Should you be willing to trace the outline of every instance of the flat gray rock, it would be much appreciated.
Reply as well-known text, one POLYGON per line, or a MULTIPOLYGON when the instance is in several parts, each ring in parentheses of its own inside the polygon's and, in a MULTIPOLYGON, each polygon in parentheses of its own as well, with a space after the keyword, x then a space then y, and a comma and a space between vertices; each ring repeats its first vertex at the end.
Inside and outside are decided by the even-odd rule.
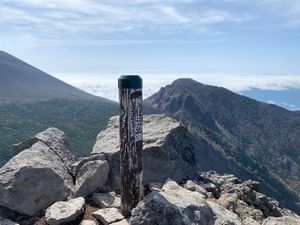
POLYGON ((110 192, 108 193, 94 193, 92 197, 93 202, 102 208, 108 208, 112 207, 116 208, 120 208, 121 204, 121 200, 119 196, 118 198, 114 192, 110 192))
POLYGON ((14 222, 8 219, 0 217, 0 225, 19 225, 19 223, 14 222))
POLYGON ((107 161, 105 160, 97 160, 93 161, 89 161, 82 165, 78 171, 76 178, 75 189, 74 196, 78 197, 81 196, 85 197, 92 194, 92 193, 96 191, 100 191, 106 186, 107 178, 108 180, 109 165, 107 161))
MULTIPOLYGON (((146 115, 143 117, 144 121, 143 154, 143 181, 145 185, 151 182, 156 182, 163 183, 167 178, 171 178, 179 182, 187 176, 193 174, 194 164, 194 149, 192 137, 185 127, 181 126, 177 121, 166 116, 166 115, 155 114, 153 115, 146 115)), ((110 166, 109 179, 109 186, 114 190, 120 190, 120 179, 119 170, 120 166, 119 157, 120 150, 119 141, 119 117, 112 117, 109 122, 107 129, 100 132, 98 136, 92 152, 91 154, 105 154, 110 166)))
POLYGON ((52 225, 59 225, 65 223, 71 222, 77 219, 80 215, 84 213, 85 200, 81 197, 78 198, 69 200, 70 201, 63 201, 57 202, 55 203, 46 210, 45 219, 46 217, 47 224, 52 225))
POLYGON ((124 217, 119 211, 118 209, 114 208, 107 208, 103 209, 100 209, 93 213, 92 214, 95 218, 99 220, 105 225, 106 225, 110 224, 114 222, 120 221, 125 218, 124 217))
POLYGON ((60 156, 42 141, 38 141, 28 149, 22 151, 6 163, 0 170, 0 205, 22 214, 31 215, 31 216, 43 209, 48 207, 55 202, 66 199, 70 195, 73 188, 73 180, 72 176, 69 172, 68 168, 60 156))

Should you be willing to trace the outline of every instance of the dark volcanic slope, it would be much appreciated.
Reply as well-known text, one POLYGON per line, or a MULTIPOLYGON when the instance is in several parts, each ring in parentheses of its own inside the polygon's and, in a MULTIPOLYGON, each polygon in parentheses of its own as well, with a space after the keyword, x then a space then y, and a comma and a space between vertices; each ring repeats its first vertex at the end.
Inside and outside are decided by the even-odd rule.
POLYGON ((300 112, 292 112, 274 105, 265 104, 237 94, 223 88, 205 85, 190 79, 179 79, 162 89, 157 93, 145 100, 145 107, 149 112, 164 113, 175 118, 183 123, 195 135, 195 144, 199 148, 196 158, 199 169, 214 169, 221 172, 231 172, 243 178, 252 178, 260 180, 265 191, 278 199, 285 205, 299 213, 300 171, 300 112))
POLYGON ((65 83, 34 67, 7 53, 0 50, 0 101, 7 100, 7 101, 18 100, 46 100, 56 98, 70 98, 93 99, 98 98, 74 87, 65 83))
POLYGON ((98 133, 101 129, 105 128, 108 120, 111 116, 117 114, 118 110, 117 103, 98 97, 91 95, 71 86, 24 62, 4 52, 0 52, 0 166, 9 159, 11 145, 26 139, 39 132, 51 127, 56 127, 66 132, 70 140, 72 148, 77 157, 87 155, 91 152, 92 146, 98 133))

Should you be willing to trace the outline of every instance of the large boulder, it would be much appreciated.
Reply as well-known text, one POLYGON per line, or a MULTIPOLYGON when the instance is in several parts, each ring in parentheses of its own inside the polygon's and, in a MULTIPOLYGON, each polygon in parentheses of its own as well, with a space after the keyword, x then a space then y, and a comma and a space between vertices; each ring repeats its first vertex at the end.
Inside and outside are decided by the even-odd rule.
POLYGON ((56 128, 53 127, 49 128, 22 142, 17 144, 12 145, 12 155, 14 156, 21 152, 22 151, 29 148, 35 143, 39 141, 40 141, 44 142, 47 146, 57 154, 70 171, 72 170, 72 165, 74 162, 75 158, 73 153, 72 153, 70 145, 68 140, 67 137, 64 132, 56 128))
POLYGON ((130 219, 130 225, 148 225, 152 224, 161 225, 187 225, 191 224, 212 225, 214 224, 214 215, 211 209, 204 199, 203 195, 197 192, 193 192, 185 189, 179 186, 176 182, 170 180, 163 186, 162 191, 154 191, 145 197, 143 201, 139 203, 137 207, 132 211, 132 215, 130 219))
POLYGON ((22 214, 33 215, 42 209, 46 208, 55 202, 66 199, 71 193, 74 187, 72 174, 70 174, 70 165, 74 164, 73 159, 74 157, 71 151, 67 140, 63 132, 55 128, 51 128, 37 135, 40 139, 27 149, 20 151, 20 153, 15 156, 0 169, 0 205, 22 214))
MULTIPOLYGON (((143 181, 145 185, 151 182, 162 182, 167 178, 171 178, 179 182, 188 176, 193 174, 194 164, 194 148, 192 138, 186 128, 182 126, 175 120, 163 115, 154 114, 144 116, 143 159, 143 181)), ((119 135, 119 117, 112 117, 109 122, 106 130, 100 132, 93 148, 92 155, 99 154, 105 154, 110 166, 109 179, 109 185, 114 190, 120 190, 120 177, 119 173, 120 163, 119 158, 120 154, 119 135)))

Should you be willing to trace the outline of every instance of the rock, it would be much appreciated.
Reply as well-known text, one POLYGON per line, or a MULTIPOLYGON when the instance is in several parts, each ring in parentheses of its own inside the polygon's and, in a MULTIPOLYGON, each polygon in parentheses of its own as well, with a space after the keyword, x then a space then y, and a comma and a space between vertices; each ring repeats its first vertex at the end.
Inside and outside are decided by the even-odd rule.
POLYGON ((291 217, 285 216, 283 217, 270 217, 263 221, 262 225, 299 225, 300 223, 300 219, 298 218, 291 217))
POLYGON ((211 208, 216 217, 216 219, 214 225, 242 225, 242 223, 237 215, 234 213, 213 202, 207 201, 207 202, 211 208))
POLYGON ((53 128, 48 128, 48 129, 35 135, 36 138, 43 142, 52 150, 59 156, 62 161, 67 167, 68 168, 70 173, 72 173, 72 165, 74 162, 74 158, 75 160, 74 154, 73 154, 68 140, 64 132, 56 128, 51 127, 53 128))
MULTIPOLYGON (((163 183, 167 178, 171 178, 179 182, 188 175, 193 175, 194 168, 195 164, 193 151, 194 151, 193 141, 192 137, 186 128, 182 126, 176 121, 164 115, 146 115, 144 118, 143 166, 144 171, 143 178, 144 185, 154 182, 163 183)), ((119 161, 120 146, 119 145, 119 117, 112 117, 109 122, 107 129, 100 132, 93 148, 92 154, 104 153, 110 165, 109 180, 109 185, 114 190, 120 190, 119 161)))
POLYGON ((253 219, 249 217, 248 217, 243 221, 243 225, 260 225, 260 223, 253 219))
MULTIPOLYGON (((259 182, 255 181, 249 180, 243 182, 234 176, 229 174, 221 175, 218 174, 214 171, 209 171, 207 172, 197 173, 196 179, 203 182, 210 182, 215 185, 217 189, 213 192, 215 197, 218 198, 218 194, 217 191, 222 194, 226 194, 231 195, 235 192, 237 194, 239 199, 248 204, 248 206, 243 209, 240 209, 236 212, 242 213, 242 217, 246 216, 246 218, 249 214, 253 214, 251 211, 258 213, 256 216, 260 217, 259 216, 259 212, 263 212, 263 216, 266 217, 272 216, 275 217, 280 217, 285 215, 289 216, 294 214, 290 211, 281 207, 279 203, 274 199, 266 196, 258 192, 259 186, 259 182), (242 212, 246 210, 247 212, 242 212)), ((218 203, 223 205, 222 201, 225 200, 221 198, 218 203)))
POLYGON ((127 219, 123 219, 123 220, 113 223, 109 224, 112 225, 129 225, 129 223, 127 219))
POLYGON ((103 154, 97 154, 87 157, 82 157, 77 160, 72 166, 73 169, 72 172, 75 178, 76 176, 77 178, 79 171, 84 164, 91 161, 101 160, 104 161, 105 159, 105 155, 103 154))
POLYGON ((19 225, 19 224, 8 219, 7 219, 0 217, 0 225, 19 225))
POLYGON ((231 186, 242 182, 238 179, 238 178, 231 174, 227 174, 221 175, 219 174, 215 171, 208 171, 206 172, 201 172, 197 173, 197 175, 196 179, 205 183, 213 183, 218 188, 223 191, 226 187, 227 185, 231 186))
MULTIPOLYGON (((22 151, 17 155, 12 158, 9 162, 0 169, 0 205, 22 214, 33 215, 42 209, 46 208, 55 202, 66 199, 70 195, 73 188, 73 178, 69 171, 67 166, 63 160, 64 156, 62 155, 69 155, 69 153, 64 154, 64 151, 69 151, 68 146, 62 146, 62 142, 56 145, 56 151, 52 149, 42 141, 38 141, 28 149, 22 151), (63 149, 57 149, 59 146, 63 149)), ((61 134, 57 139, 62 138, 61 134)))
POLYGON ((236 193, 226 193, 222 195, 221 196, 218 200, 217 203, 223 207, 233 212, 234 212, 237 204, 238 197, 236 193))
POLYGON ((95 221, 91 220, 84 220, 79 224, 82 225, 97 225, 97 223, 95 221))
POLYGON ((13 156, 17 155, 18 154, 22 151, 29 148, 34 144, 39 141, 39 139, 35 137, 31 137, 33 138, 30 138, 22 142, 15 144, 12 145, 11 154, 13 156))
POLYGON ((119 221, 125 218, 124 217, 121 213, 120 213, 118 209, 114 208, 106 208, 104 209, 100 209, 93 213, 92 214, 95 218, 99 220, 105 225, 111 224, 111 223, 119 221))
POLYGON ((92 197, 93 202, 97 205, 103 208, 108 208, 112 207, 116 208, 120 208, 121 204, 121 200, 119 196, 118 198, 114 192, 110 192, 108 193, 94 193, 92 197))
POLYGON ((149 224, 164 225, 168 224, 177 225, 194 224, 209 225, 213 225, 214 221, 214 216, 209 206, 206 202, 201 194, 197 192, 192 192, 181 187, 174 181, 169 180, 163 187, 161 191, 157 191, 153 192, 146 196, 142 202, 140 202, 136 208, 132 210, 132 215, 130 219, 130 225, 144 225, 149 224))
POLYGON ((262 212, 262 211, 259 210, 249 206, 248 204, 241 200, 238 200, 237 203, 235 211, 239 216, 242 220, 244 220, 249 217, 252 218, 257 221, 262 222, 263 218, 264 220, 264 216, 262 212))
POLYGON ((150 190, 153 191, 157 191, 161 190, 161 189, 163 185, 162 183, 152 182, 150 182, 149 185, 148 184, 150 190))
POLYGON ((108 162, 105 160, 98 160, 94 161, 89 161, 85 163, 85 164, 81 166, 76 177, 75 190, 74 196, 77 197, 82 196, 84 197, 89 195, 96 191, 100 191, 105 187, 107 180, 108 176, 109 168, 108 162))
POLYGON ((81 197, 78 198, 69 200, 70 201, 63 201, 57 202, 55 203, 46 210, 45 219, 46 217, 47 224, 52 225, 59 225, 65 223, 71 222, 75 220, 81 215, 84 213, 85 200, 81 197))
POLYGON ((198 192, 205 196, 207 199, 207 195, 208 191, 204 188, 190 180, 188 180, 184 186, 184 188, 188 189, 186 190, 194 191, 198 192))
POLYGON ((274 216, 274 217, 278 217, 283 216, 282 212, 281 211, 281 207, 279 206, 279 202, 276 201, 276 200, 266 196, 263 194, 256 192, 255 191, 256 197, 255 201, 253 204, 256 208, 260 209, 264 214, 265 217, 274 216))
POLYGON ((212 183, 207 183, 200 186, 209 192, 213 192, 216 188, 216 186, 212 183))

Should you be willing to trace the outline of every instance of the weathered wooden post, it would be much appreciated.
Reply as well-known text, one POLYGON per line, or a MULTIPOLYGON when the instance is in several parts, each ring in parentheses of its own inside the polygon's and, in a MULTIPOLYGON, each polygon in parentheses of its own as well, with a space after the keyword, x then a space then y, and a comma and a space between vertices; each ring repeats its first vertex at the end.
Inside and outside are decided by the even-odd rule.
POLYGON ((120 111, 120 168, 122 190, 121 197, 121 211, 124 216, 130 216, 132 210, 141 200, 143 196, 142 175, 142 168, 143 170, 142 161, 143 135, 142 99, 142 79, 137 75, 124 75, 119 78, 118 83, 119 89, 120 111))

